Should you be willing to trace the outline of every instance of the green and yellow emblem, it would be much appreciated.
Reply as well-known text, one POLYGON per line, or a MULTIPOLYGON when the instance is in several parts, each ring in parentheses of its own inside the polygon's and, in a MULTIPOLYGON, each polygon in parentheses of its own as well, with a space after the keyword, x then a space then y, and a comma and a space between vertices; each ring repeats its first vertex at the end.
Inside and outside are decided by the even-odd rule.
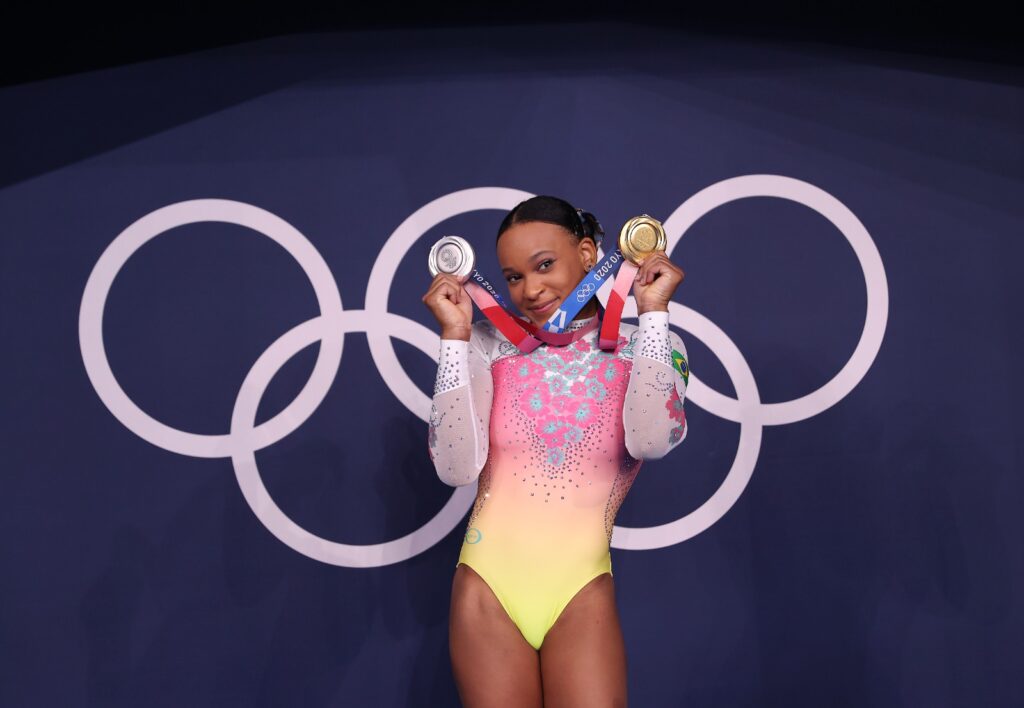
POLYGON ((684 384, 688 385, 689 370, 686 357, 680 352, 676 350, 673 350, 671 355, 674 368, 677 370, 684 381, 684 384))

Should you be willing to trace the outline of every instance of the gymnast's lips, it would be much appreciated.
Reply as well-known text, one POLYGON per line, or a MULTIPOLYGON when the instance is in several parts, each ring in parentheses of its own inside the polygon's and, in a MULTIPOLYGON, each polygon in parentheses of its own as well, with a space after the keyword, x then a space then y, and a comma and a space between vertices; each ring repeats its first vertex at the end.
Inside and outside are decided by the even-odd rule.
POLYGON ((558 303, 560 301, 556 298, 548 301, 542 305, 528 308, 532 312, 538 315, 548 314, 558 303))

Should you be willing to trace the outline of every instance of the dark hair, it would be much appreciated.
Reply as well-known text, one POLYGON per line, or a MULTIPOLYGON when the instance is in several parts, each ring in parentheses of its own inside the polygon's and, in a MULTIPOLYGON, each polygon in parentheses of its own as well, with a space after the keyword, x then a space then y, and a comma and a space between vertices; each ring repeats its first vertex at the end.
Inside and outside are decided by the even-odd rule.
POLYGON ((561 226, 579 239, 590 238, 599 246, 604 232, 600 224, 593 214, 575 208, 565 200, 551 196, 535 196, 518 204, 505 216, 498 230, 498 239, 511 225, 527 222, 544 222, 561 226))

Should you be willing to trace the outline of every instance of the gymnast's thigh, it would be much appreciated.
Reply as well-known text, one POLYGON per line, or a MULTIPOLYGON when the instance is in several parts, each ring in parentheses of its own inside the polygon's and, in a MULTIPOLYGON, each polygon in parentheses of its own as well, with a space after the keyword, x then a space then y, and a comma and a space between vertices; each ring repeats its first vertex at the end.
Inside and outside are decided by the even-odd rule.
POLYGON ((606 572, 589 581, 569 602, 545 637, 540 652, 545 708, 618 708, 626 706, 626 656, 615 598, 612 576, 606 572))
POLYGON ((450 652, 454 676, 464 708, 483 708, 513 706, 527 708, 540 708, 543 704, 538 653, 525 639, 485 581, 470 566, 459 564, 453 580, 449 628, 450 652))

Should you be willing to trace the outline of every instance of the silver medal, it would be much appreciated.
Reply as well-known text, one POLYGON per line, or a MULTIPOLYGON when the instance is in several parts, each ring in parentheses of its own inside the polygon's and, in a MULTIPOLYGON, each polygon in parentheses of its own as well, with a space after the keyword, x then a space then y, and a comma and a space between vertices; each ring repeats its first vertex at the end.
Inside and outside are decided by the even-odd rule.
POLYGON ((448 235, 443 237, 432 246, 428 258, 428 268, 432 277, 442 273, 453 275, 463 281, 467 279, 473 271, 475 266, 475 254, 470 244, 464 238, 453 235, 448 235))

